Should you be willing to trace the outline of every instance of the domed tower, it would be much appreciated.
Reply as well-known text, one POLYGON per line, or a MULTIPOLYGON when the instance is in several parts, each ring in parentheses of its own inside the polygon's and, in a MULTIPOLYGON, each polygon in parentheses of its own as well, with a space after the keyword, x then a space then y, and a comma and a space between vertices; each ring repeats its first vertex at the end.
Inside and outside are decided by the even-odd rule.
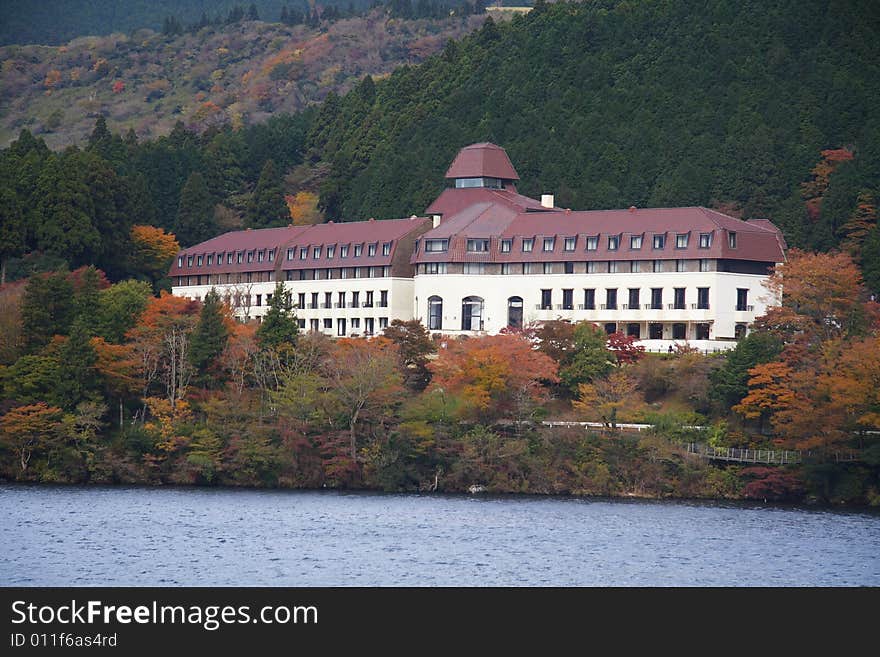
POLYGON ((453 180, 455 188, 473 188, 506 189, 515 192, 515 183, 519 177, 504 149, 492 143, 484 142, 470 145, 461 149, 445 174, 445 178, 453 180))

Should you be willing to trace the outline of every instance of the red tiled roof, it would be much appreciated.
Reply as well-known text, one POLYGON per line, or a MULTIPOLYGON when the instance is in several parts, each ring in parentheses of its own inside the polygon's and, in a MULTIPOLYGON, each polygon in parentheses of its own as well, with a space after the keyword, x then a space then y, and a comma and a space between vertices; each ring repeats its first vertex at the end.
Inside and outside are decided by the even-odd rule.
POLYGON ((528 212, 510 213, 508 209, 492 208, 481 204, 446 219, 436 228, 426 232, 422 239, 441 238, 450 239, 449 250, 444 253, 425 253, 422 249, 411 258, 413 263, 434 261, 513 262, 569 261, 582 260, 727 259, 778 262, 784 261, 784 246, 774 225, 766 221, 747 222, 701 207, 631 209, 621 210, 528 212), (489 253, 466 253, 466 237, 491 238, 489 253), (661 250, 653 250, 653 234, 666 234, 665 247, 661 250), (598 249, 586 251, 587 236, 599 236, 598 249), (533 249, 530 253, 522 251, 522 238, 535 238, 533 249), (630 249, 630 236, 643 235, 641 249, 630 249), (512 239, 511 252, 501 253, 499 246, 500 239, 512 239), (688 234, 687 248, 676 248, 677 234, 688 234), (711 245, 705 249, 699 246, 701 233, 711 234, 711 245), (608 250, 608 236, 620 236, 618 249, 608 250), (544 237, 555 237, 554 250, 543 251, 544 237), (574 251, 564 251, 565 237, 576 237, 574 251), (727 236, 729 232, 737 232, 737 248, 730 248, 727 236))
POLYGON ((502 189, 478 188, 447 188, 431 204, 426 210, 426 214, 431 215, 438 214, 449 217, 475 204, 484 203, 502 204, 519 212, 525 212, 526 210, 545 211, 550 210, 543 207, 539 201, 517 193, 514 188, 502 189))
POLYGON ((470 145, 462 148, 456 156, 446 173, 445 178, 465 178, 488 177, 497 178, 505 180, 520 180, 505 150, 494 144, 485 142, 470 145))

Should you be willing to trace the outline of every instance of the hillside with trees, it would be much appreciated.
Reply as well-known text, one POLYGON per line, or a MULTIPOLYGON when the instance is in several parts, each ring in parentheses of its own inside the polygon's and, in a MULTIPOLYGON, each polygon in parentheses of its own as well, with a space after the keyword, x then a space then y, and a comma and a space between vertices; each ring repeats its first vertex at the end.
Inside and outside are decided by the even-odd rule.
POLYGON ((112 131, 124 133, 131 129, 142 139, 168 135, 178 120, 196 132, 227 123, 235 128, 264 122, 273 115, 296 112, 321 101, 330 93, 343 94, 366 75, 384 77, 399 66, 417 63, 441 50, 447 40, 463 36, 479 25, 483 19, 472 14, 473 4, 464 3, 470 10, 451 16, 428 10, 399 19, 394 17, 395 6, 383 6, 350 15, 327 5, 293 9, 263 20, 249 20, 246 12, 217 21, 193 19, 190 25, 169 17, 161 30, 139 29, 127 34, 81 37, 60 46, 22 45, 0 47, 0 85, 5 90, 0 105, 0 145, 8 145, 23 128, 42 137, 53 150, 80 143, 87 137, 98 115, 104 115, 112 131))

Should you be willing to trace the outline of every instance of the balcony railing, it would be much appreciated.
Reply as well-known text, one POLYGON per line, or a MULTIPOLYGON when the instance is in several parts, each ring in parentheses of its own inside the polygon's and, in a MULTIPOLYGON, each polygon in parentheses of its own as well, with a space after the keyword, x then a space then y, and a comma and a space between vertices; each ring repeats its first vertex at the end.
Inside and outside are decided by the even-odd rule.
POLYGON ((709 304, 692 303, 691 305, 691 309, 700 310, 709 310, 709 304))
POLYGON ((747 305, 743 306, 738 304, 735 309, 736 311, 747 312, 753 312, 754 310, 754 306, 752 305, 747 305))

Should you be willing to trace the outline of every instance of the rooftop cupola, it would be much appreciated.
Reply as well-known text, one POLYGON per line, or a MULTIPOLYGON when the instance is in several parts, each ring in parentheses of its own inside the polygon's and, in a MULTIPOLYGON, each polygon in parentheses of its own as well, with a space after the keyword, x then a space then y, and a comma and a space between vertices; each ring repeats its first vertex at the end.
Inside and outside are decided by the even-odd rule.
POLYGON ((499 189, 512 188, 519 177, 510 160, 505 150, 494 144, 485 142, 470 145, 463 148, 459 151, 446 173, 444 178, 454 180, 455 188, 473 188, 478 187, 499 189))

